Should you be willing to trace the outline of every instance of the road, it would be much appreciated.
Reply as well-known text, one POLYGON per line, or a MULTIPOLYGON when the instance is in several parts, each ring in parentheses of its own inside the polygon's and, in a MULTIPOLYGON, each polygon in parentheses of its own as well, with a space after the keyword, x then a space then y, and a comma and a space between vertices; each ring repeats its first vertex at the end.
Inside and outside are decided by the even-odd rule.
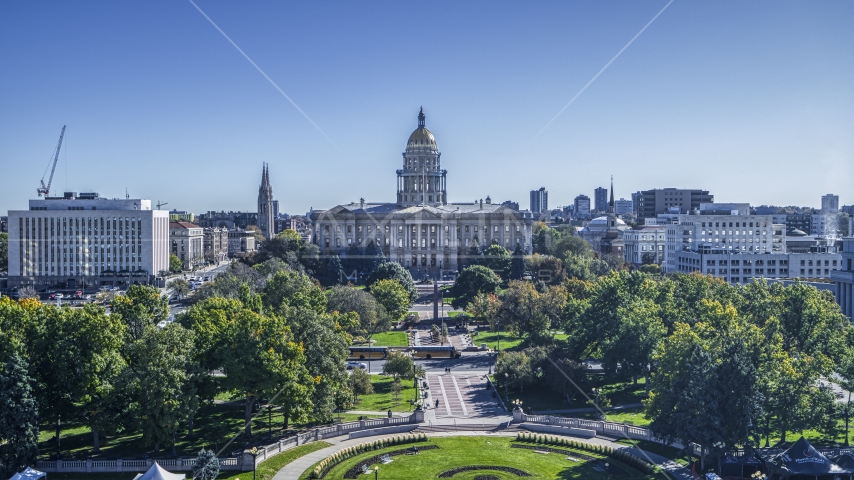
MULTIPOLYGON (((161 289, 161 294, 165 295, 172 296, 172 290, 168 284, 179 278, 185 278, 191 276, 207 276, 211 277, 211 281, 220 273, 224 272, 228 268, 229 264, 225 262, 224 264, 208 269, 199 270, 193 273, 185 275, 181 277, 176 276, 168 280, 167 286, 161 289)), ((181 303, 170 303, 170 318, 174 319, 176 315, 180 314, 186 310, 186 306, 181 303)))

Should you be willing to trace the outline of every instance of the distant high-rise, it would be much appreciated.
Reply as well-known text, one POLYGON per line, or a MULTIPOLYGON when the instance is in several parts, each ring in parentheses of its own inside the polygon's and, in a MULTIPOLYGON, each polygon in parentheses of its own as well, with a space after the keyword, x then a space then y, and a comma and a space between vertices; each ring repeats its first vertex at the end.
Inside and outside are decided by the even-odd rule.
POLYGON ((580 195, 574 198, 574 211, 576 215, 589 215, 591 212, 591 205, 590 198, 585 195, 580 195))
POLYGON ((839 196, 832 194, 829 194, 822 196, 821 211, 825 213, 835 213, 839 211, 839 196))
POLYGON ((543 186, 538 190, 532 190, 530 193, 530 208, 531 212, 535 214, 548 212, 548 192, 543 186))
POLYGON ((594 207, 596 211, 601 212, 608 212, 608 189, 601 187, 599 187, 594 190, 594 207))
POLYGON ((702 203, 714 203, 714 196, 707 191, 696 189, 687 189, 665 188, 663 189, 656 189, 638 192, 636 205, 634 206, 639 218, 654 218, 657 214, 669 213, 671 208, 678 208, 679 212, 685 214, 689 213, 693 210, 699 209, 702 203))
POLYGON ((269 179, 268 165, 265 163, 263 166, 262 181, 259 188, 258 201, 258 227, 267 239, 274 237, 274 218, 273 195, 272 188, 269 179))

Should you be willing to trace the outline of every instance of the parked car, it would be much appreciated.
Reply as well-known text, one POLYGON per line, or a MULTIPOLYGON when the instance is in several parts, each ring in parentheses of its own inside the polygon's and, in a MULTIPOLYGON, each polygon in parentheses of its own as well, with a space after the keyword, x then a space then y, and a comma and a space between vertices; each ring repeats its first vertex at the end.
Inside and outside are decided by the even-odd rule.
POLYGON ((366 369, 368 365, 362 362, 352 361, 348 361, 347 364, 347 370, 359 368, 360 369, 366 369))

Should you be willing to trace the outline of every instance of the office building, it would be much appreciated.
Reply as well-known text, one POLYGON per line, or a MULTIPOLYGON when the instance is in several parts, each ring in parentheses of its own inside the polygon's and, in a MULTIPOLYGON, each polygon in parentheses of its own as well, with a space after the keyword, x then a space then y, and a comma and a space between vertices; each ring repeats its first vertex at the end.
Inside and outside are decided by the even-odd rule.
POLYGON ((235 212, 231 211, 227 212, 223 211, 218 212, 214 211, 208 211, 208 212, 197 216, 198 221, 198 225, 204 228, 224 228, 231 230, 236 228, 245 230, 248 226, 257 226, 258 220, 258 215, 254 212, 235 212))
POLYGON ((662 264, 664 260, 664 253, 666 241, 666 227, 663 225, 644 225, 623 231, 624 249, 624 257, 627 262, 637 266, 645 264, 662 264))
POLYGON ((215 227, 213 228, 203 228, 204 242, 204 256, 206 263, 217 264, 228 259, 228 229, 215 227))
POLYGON ((151 201, 144 199, 105 199, 94 193, 66 192, 63 197, 50 197, 29 201, 29 210, 9 211, 9 287, 31 285, 38 289, 51 287, 72 288, 134 283, 147 284, 156 282, 156 274, 169 269, 169 230, 168 211, 152 209, 151 201))
POLYGON ((843 265, 842 255, 838 253, 773 253, 767 254, 730 250, 701 246, 698 250, 677 252, 674 263, 676 267, 675 271, 687 273, 696 272, 721 278, 730 283, 745 284, 757 278, 778 279, 794 278, 826 280, 837 275, 835 272, 841 269, 843 265))
POLYGON ((538 190, 532 190, 530 193, 530 211, 536 216, 542 213, 548 213, 548 192, 543 186, 538 190))
POLYGON ((236 228, 237 229, 228 230, 228 256, 232 258, 252 253, 256 250, 255 237, 255 231, 236 228))
POLYGON ((608 210, 608 189, 601 187, 599 187, 594 190, 594 206, 595 210, 599 213, 606 213, 608 210))
POLYGON ((714 196, 709 194, 709 191, 694 189, 687 189, 665 188, 663 189, 656 189, 638 192, 637 197, 636 211, 639 218, 649 218, 657 216, 658 214, 669 213, 674 210, 680 213, 686 214, 699 208, 701 204, 714 202, 714 196))
POLYGON ((518 202, 508 201, 501 202, 501 206, 502 205, 517 211, 520 209, 519 203, 518 202))
POLYGON ((716 251, 767 253, 785 253, 785 228, 781 225, 774 225, 772 215, 755 215, 721 214, 714 204, 703 204, 704 209, 699 209, 699 214, 680 214, 667 220, 672 223, 666 224, 666 239, 664 272, 680 271, 677 254, 681 252, 696 252, 700 247, 716 251))
POLYGON ((591 213, 591 203, 590 198, 585 195, 580 195, 574 198, 574 214, 578 217, 589 216, 591 213))
POLYGON ((170 222, 182 222, 195 223, 195 214, 191 213, 192 212, 181 211, 173 209, 174 210, 169 211, 169 218, 170 222))
POLYGON ((171 253, 181 259, 183 270, 192 270, 204 264, 204 229, 197 225, 186 222, 169 222, 170 233, 171 253))
POLYGON ((633 201, 622 198, 615 201, 615 213, 620 216, 625 215, 634 215, 634 210, 633 201))
POLYGON ((854 236, 849 236, 842 240, 843 245, 842 249, 841 258, 842 267, 838 270, 834 270, 831 274, 831 280, 834 282, 836 299, 840 306, 843 314, 847 316, 849 319, 854 320, 854 236))
POLYGON ((821 197, 821 213, 835 213, 839 211, 839 196, 832 194, 828 194, 821 197))

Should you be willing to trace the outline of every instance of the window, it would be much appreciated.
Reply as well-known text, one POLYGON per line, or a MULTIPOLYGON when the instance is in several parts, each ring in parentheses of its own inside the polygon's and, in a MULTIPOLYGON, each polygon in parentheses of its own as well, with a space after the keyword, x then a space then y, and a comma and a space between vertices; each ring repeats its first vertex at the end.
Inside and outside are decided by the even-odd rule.
POLYGON ((352 225, 348 225, 347 228, 347 233, 352 233, 352 225))
POLYGON ((402 238, 398 238, 398 246, 399 248, 403 248, 403 240, 402 238))
POLYGON ((465 232, 468 233, 469 233, 470 229, 470 226, 469 225, 465 225, 465 232))
POLYGON ((430 231, 431 233, 435 233, 436 231, 436 227, 435 225, 431 225, 430 227, 430 231))
POLYGON ((398 228, 398 233, 401 234, 403 233, 403 225, 399 225, 398 228))

